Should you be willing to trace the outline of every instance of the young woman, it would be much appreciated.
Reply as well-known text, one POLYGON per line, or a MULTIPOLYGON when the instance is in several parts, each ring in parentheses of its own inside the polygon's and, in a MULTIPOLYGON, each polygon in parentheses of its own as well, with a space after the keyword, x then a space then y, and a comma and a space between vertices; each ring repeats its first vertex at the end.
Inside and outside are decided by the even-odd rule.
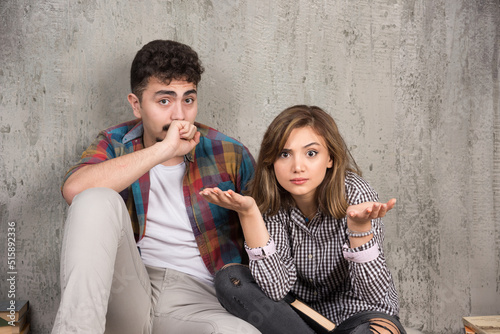
POLYGON ((231 190, 223 191, 217 188, 204 189, 201 193, 208 201, 238 213, 245 238, 245 245, 250 261, 249 270, 243 266, 227 266, 217 274, 216 283, 219 300, 228 311, 250 322, 264 333, 314 333, 283 299, 292 294, 338 325, 332 333, 405 333, 398 319, 398 298, 391 275, 386 265, 383 250, 384 231, 381 218, 394 207, 396 200, 392 199, 385 203, 379 202, 377 194, 361 176, 359 169, 350 154, 333 118, 319 108, 300 105, 287 108, 275 118, 265 133, 258 158, 255 177, 251 183, 249 196, 242 196, 231 190))

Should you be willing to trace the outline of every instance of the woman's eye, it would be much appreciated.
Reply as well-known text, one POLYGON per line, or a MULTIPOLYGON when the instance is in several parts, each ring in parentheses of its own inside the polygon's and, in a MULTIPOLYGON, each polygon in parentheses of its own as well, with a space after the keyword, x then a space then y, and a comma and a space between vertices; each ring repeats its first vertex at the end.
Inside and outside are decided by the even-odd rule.
POLYGON ((281 153, 280 154, 280 158, 286 158, 290 156, 291 155, 287 152, 283 152, 281 153))
POLYGON ((158 102, 162 105, 167 105, 169 102, 169 100, 167 99, 163 99, 158 102))
POLYGON ((316 151, 310 150, 312 151, 308 151, 307 154, 309 157, 313 157, 317 155, 318 152, 316 151))

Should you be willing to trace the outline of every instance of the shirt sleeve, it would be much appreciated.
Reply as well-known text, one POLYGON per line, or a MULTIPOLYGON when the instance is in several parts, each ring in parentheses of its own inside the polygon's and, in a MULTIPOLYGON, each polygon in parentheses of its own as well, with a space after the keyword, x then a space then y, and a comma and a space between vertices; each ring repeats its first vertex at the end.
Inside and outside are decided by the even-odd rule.
POLYGON ((105 132, 100 132, 96 138, 91 144, 83 153, 79 162, 68 170, 62 182, 61 191, 64 185, 64 184, 71 175, 81 168, 85 166, 99 163, 116 157, 116 153, 112 145, 111 141, 105 132))
POLYGON ((237 192, 241 193, 247 189, 249 181, 253 178, 254 174, 254 170, 255 162, 253 157, 247 148, 243 146, 241 158, 241 163, 239 169, 238 179, 239 189, 237 192))
POLYGON ((273 239, 271 238, 270 238, 267 243, 264 247, 251 248, 247 246, 246 241, 245 244, 245 249, 248 255, 250 260, 260 260, 272 255, 276 252, 276 247, 273 239))
POLYGON ((256 260, 250 260, 250 268, 253 276, 260 287, 268 297, 276 301, 283 299, 293 286, 297 279, 296 269, 291 252, 288 234, 280 218, 283 215, 278 215, 271 217, 264 216, 265 221, 268 231, 271 236, 270 243, 274 244, 275 252, 270 252, 256 260))
MULTIPOLYGON (((375 305, 379 303, 383 300, 390 300, 390 290, 392 282, 392 277, 387 267, 383 251, 384 233, 384 226, 381 218, 372 220, 372 225, 374 229, 374 237, 366 244, 356 248, 344 247, 344 255, 346 252, 353 254, 355 259, 364 255, 358 253, 378 252, 377 257, 370 253, 370 261, 353 261, 348 259, 349 267, 349 275, 351 282, 352 291, 357 297, 375 305)), ((348 199, 350 204, 357 204, 370 201, 378 201, 378 195, 365 181, 360 178, 355 180, 353 186, 354 186, 348 199)), ((348 245, 349 241, 346 233, 346 244, 348 245)))

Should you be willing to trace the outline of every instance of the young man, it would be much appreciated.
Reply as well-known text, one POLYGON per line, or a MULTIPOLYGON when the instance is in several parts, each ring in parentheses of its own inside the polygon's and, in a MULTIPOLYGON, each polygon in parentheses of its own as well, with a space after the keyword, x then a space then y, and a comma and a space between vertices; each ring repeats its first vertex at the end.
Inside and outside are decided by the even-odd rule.
POLYGON ((241 192, 253 175, 254 161, 247 148, 237 141, 203 125, 195 123, 197 112, 197 88, 203 69, 196 53, 188 46, 172 41, 155 40, 147 44, 137 54, 131 66, 131 92, 127 97, 137 119, 104 130, 83 154, 79 163, 68 171, 62 189, 63 196, 70 206, 64 234, 61 261, 61 302, 52 333, 164 333, 168 330, 172 333, 259 333, 254 327, 226 312, 218 303, 213 285, 213 276, 224 264, 244 262, 243 240, 237 213, 207 203, 199 193, 203 188, 214 187, 241 192))

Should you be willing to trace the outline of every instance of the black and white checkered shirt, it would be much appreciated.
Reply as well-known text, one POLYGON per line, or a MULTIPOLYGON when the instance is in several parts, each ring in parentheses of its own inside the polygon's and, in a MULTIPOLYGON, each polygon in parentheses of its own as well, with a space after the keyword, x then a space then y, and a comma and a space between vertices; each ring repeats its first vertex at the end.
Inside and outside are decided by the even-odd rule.
MULTIPOLYGON (((347 223, 346 218, 338 219, 318 213, 307 226, 306 219, 298 209, 288 211, 282 210, 275 216, 265 218, 266 225, 277 250, 272 254, 266 254, 262 259, 250 261, 250 268, 254 277, 263 291, 273 300, 281 300, 291 290, 296 296, 337 324, 358 312, 367 310, 384 312, 396 316, 399 310, 398 298, 392 278, 386 264, 383 252, 384 228, 381 219, 372 220, 372 224, 375 229, 375 234, 371 241, 360 247, 347 250, 351 252, 358 252, 375 247, 379 247, 379 256, 374 260, 363 263, 358 263, 346 260, 343 255, 342 248, 349 241, 346 233, 347 223)), ((378 195, 365 180, 353 173, 348 173, 345 181, 347 200, 352 205, 370 201, 378 201, 378 195)))

